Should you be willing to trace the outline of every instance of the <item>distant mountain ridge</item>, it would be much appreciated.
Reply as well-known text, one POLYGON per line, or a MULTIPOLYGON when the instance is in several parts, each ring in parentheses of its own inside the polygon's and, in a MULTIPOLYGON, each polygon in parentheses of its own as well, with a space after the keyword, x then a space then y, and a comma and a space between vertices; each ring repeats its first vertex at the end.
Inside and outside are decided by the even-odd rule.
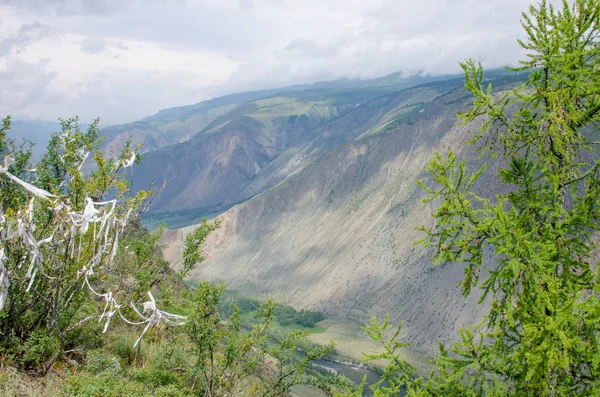
MULTIPOLYGON (((104 138, 102 147, 107 153, 116 152, 129 139, 135 144, 143 143, 141 153, 155 151, 167 146, 187 141, 217 118, 244 103, 286 92, 329 90, 349 90, 372 89, 381 93, 389 92, 424 83, 450 79, 459 75, 437 76, 424 75, 420 72, 411 73, 397 72, 389 75, 373 79, 351 79, 343 78, 331 81, 322 81, 310 84, 302 84, 285 87, 230 94, 193 104, 160 110, 155 114, 130 123, 102 127, 101 134, 104 138)), ((37 144, 35 151, 42 153, 52 132, 60 131, 60 125, 57 121, 34 120, 13 120, 13 135, 27 135, 29 140, 37 144)), ((75 115, 57 115, 57 117, 70 117, 75 115)), ((499 70, 491 73, 505 73, 499 70)))
MULTIPOLYGON (((439 78, 412 76, 405 82, 396 75, 389 75, 389 85, 383 85, 384 78, 371 81, 355 81, 343 83, 356 88, 330 88, 298 87, 289 91, 279 91, 269 96, 243 103, 215 118, 194 136, 183 144, 168 146, 156 151, 146 153, 147 160, 136 170, 135 187, 140 189, 151 183, 159 185, 168 180, 169 188, 156 200, 148 218, 158 222, 165 219, 190 217, 196 219, 225 210, 277 184, 319 156, 357 137, 351 134, 362 117, 377 119, 378 99, 383 102, 388 94, 405 91, 397 87, 439 78), (343 116, 356 108, 361 108, 351 115, 355 120, 343 116)), ((450 86, 455 87, 462 85, 462 78, 429 82, 417 91, 406 91, 405 95, 422 95, 407 101, 394 117, 398 118, 439 95, 450 86)), ((227 98, 205 105, 201 104, 159 112, 155 117, 161 115, 161 120, 170 120, 177 114, 188 114, 225 103, 227 98)), ((251 92, 245 99, 260 94, 251 92)), ((384 128, 393 128, 392 124, 384 128)))
POLYGON ((396 72, 389 75, 373 79, 343 79, 296 85, 285 87, 237 93, 211 99, 196 104, 164 109, 139 121, 104 128, 102 133, 105 138, 103 148, 107 151, 115 151, 123 145, 126 139, 131 139, 134 144, 143 142, 142 153, 158 150, 164 147, 186 141, 209 124, 213 120, 244 103, 286 92, 325 90, 343 90, 372 89, 377 90, 381 93, 397 90, 424 83, 442 80, 458 76, 431 76, 415 73, 396 72))

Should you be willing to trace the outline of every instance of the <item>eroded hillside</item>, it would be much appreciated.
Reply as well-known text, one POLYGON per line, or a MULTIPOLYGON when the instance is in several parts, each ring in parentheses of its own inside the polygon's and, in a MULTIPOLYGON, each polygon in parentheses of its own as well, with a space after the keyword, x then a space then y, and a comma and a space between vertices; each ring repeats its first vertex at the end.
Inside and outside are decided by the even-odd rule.
POLYGON ((373 89, 343 90, 312 90, 284 93, 246 103, 218 118, 187 142, 147 154, 145 161, 135 169, 135 188, 145 187, 154 182, 157 186, 169 180, 167 189, 153 203, 153 217, 159 220, 163 217, 197 218, 228 209, 273 187, 302 170, 330 152, 346 144, 373 136, 390 133, 403 124, 415 122, 430 102, 463 84, 460 78, 448 81, 432 83, 386 94, 373 89))
MULTIPOLYGON (((464 274, 459 264, 433 266, 430 260, 431 252, 413 243, 423 237, 414 227, 431 224, 431 206, 419 202, 425 196, 415 183, 418 178, 427 183, 426 165, 435 149, 444 152, 451 148, 466 155, 474 167, 478 163, 472 152, 463 149, 469 130, 477 127, 456 125, 456 108, 465 107, 469 100, 464 90, 451 87, 429 103, 406 98, 406 92, 382 97, 373 116, 364 118, 360 128, 353 130, 354 139, 323 155, 278 185, 222 214, 223 226, 210 237, 206 250, 208 259, 193 274, 193 279, 225 280, 230 287, 256 297, 270 297, 299 308, 321 310, 340 321, 366 322, 372 315, 382 316, 389 312, 394 321, 405 320, 405 337, 418 350, 428 353, 436 352, 438 340, 449 342, 456 338, 456 328, 471 324, 479 318, 484 309, 473 295, 467 299, 462 296, 458 283, 464 274)), ((168 243, 166 255, 171 260, 180 256, 180 243, 189 228, 168 232, 164 241, 168 243)), ((482 193, 492 193, 498 186, 486 179, 478 188, 482 193)), ((335 121, 344 125, 344 119, 357 118, 364 109, 358 108, 335 121)))

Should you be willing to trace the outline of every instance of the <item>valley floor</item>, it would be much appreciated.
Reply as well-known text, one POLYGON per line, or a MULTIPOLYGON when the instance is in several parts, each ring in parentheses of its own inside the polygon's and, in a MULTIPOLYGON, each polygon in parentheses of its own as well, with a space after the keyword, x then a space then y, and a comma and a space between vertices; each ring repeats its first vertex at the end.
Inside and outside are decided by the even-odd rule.
MULTIPOLYGON (((346 360, 354 362, 364 362, 364 358, 363 354, 375 354, 381 352, 382 348, 380 344, 370 339, 360 327, 358 323, 341 323, 330 320, 325 320, 317 324, 324 328, 324 332, 314 333, 309 336, 309 340, 315 343, 324 345, 328 343, 332 340, 335 342, 335 350, 338 359, 342 361, 346 360)), ((424 376, 428 375, 432 368, 429 358, 420 353, 414 351, 409 348, 405 348, 403 358, 412 365, 418 368, 418 373, 424 376)), ((376 360, 367 364, 378 370, 383 369, 387 364, 387 360, 376 360)))
POLYGON ((290 393, 292 397, 327 397, 327 395, 321 391, 314 388, 308 385, 297 385, 290 388, 290 393))

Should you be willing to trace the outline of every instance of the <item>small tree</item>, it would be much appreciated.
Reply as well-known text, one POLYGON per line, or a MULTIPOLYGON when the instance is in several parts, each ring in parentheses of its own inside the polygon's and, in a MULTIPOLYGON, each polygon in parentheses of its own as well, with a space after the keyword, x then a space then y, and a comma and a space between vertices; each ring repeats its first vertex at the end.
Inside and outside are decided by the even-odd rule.
POLYGON ((300 383, 318 383, 317 379, 305 373, 313 360, 322 358, 333 350, 333 343, 326 346, 311 346, 299 353, 299 346, 306 342, 307 331, 293 331, 278 342, 269 337, 268 330, 273 318, 274 304, 270 301, 260 304, 256 311, 257 323, 253 326, 243 324, 237 307, 234 303, 232 315, 224 321, 217 308, 221 301, 224 286, 201 282, 189 292, 184 302, 185 310, 188 315, 186 325, 183 329, 189 341, 195 359, 190 368, 193 379, 193 388, 200 396, 228 396, 245 395, 267 397, 286 396, 290 387, 300 383))
POLYGON ((92 123, 86 132, 81 130, 76 119, 62 120, 62 131, 53 135, 46 154, 35 168, 30 164, 30 153, 27 147, 18 147, 5 135, 10 126, 10 118, 6 118, 0 131, 0 152, 4 164, 0 169, 0 352, 18 358, 25 364, 48 370, 61 353, 81 339, 78 330, 92 319, 100 317, 106 330, 112 317, 116 314, 128 322, 142 325, 144 331, 161 320, 173 324, 180 323, 182 318, 159 310, 151 293, 142 311, 128 301, 120 301, 122 290, 112 277, 117 269, 116 259, 120 240, 129 224, 145 207, 145 203, 151 196, 150 191, 141 191, 131 197, 123 170, 131 166, 136 159, 136 150, 127 144, 117 159, 106 158, 98 149, 98 121, 92 123), (81 171, 89 156, 95 162, 93 170, 85 174, 81 171), (140 315, 136 320, 127 320, 127 314, 140 315), (38 350, 42 353, 32 358, 30 352, 38 350))
MULTIPOLYGON (((162 228, 152 234, 141 226, 138 215, 146 209, 153 194, 149 191, 141 191, 131 196, 124 170, 137 160, 136 150, 126 145, 118 159, 106 159, 98 149, 97 121, 85 132, 80 129, 76 119, 62 121, 62 132, 53 135, 46 154, 34 169, 30 163, 30 154, 26 145, 17 146, 5 136, 11 122, 8 117, 0 130, 0 151, 4 165, 0 167, 0 356, 28 368, 47 372, 64 351, 86 350, 100 346, 98 334, 108 329, 113 317, 118 317, 123 323, 140 327, 135 363, 140 364, 140 339, 151 328, 161 323, 180 325, 179 332, 155 332, 168 342, 163 358, 146 370, 137 368, 136 376, 156 386, 164 384, 181 391, 182 395, 227 396, 236 395, 283 396, 293 384, 318 381, 305 373, 311 361, 330 352, 333 346, 307 348, 303 355, 298 355, 298 347, 307 336, 307 332, 293 332, 278 343, 269 341, 267 330, 271 322, 274 305, 268 302, 260 306, 258 325, 244 329, 236 306, 225 321, 217 310, 224 287, 203 282, 192 288, 186 288, 182 278, 205 259, 201 248, 207 236, 221 223, 203 221, 186 239, 181 271, 175 272, 163 258, 159 244, 162 228), (91 171, 83 174, 84 162, 91 155, 95 164, 91 171), (176 307, 180 316, 160 309, 156 298, 160 298, 161 306, 176 307), (171 359, 176 349, 191 360, 171 359)), ((68 381, 67 391, 76 394, 118 393, 127 389, 122 383, 116 392, 112 381, 106 384, 95 376, 86 375, 68 381)), ((133 381, 131 392, 136 395, 145 387, 133 381)), ((103 357, 96 352, 89 357, 103 357)))
MULTIPOLYGON (((544 0, 524 14, 522 24, 528 39, 519 42, 529 56, 515 71, 530 71, 529 80, 521 86, 498 97, 492 93, 491 85, 483 87, 483 69, 471 59, 461 65, 465 72, 467 89, 476 97, 473 106, 459 117, 466 123, 482 117, 485 121, 470 143, 479 145, 480 152, 500 159, 499 179, 508 192, 489 199, 476 196, 471 187, 485 173, 485 165, 472 175, 467 173, 465 160, 458 161, 454 153, 435 155, 428 168, 436 186, 431 188, 420 183, 430 196, 424 201, 442 200, 434 215, 435 225, 426 232, 425 245, 436 247, 435 262, 457 262, 466 264, 463 291, 466 296, 477 286, 483 290, 481 301, 490 303, 490 310, 476 330, 462 330, 460 342, 449 352, 442 347, 437 370, 427 382, 406 376, 394 380, 409 386, 411 395, 511 395, 534 396, 600 395, 600 311, 598 265, 595 254, 600 215, 600 163, 593 148, 597 143, 600 113, 600 0, 563 1, 560 11, 544 0), (495 264, 489 268, 483 264, 487 257, 495 264)), ((367 329, 373 337, 384 342, 387 350, 384 356, 391 359, 397 369, 408 370, 399 364, 397 333, 391 340, 384 336, 389 324, 373 321, 367 329)))

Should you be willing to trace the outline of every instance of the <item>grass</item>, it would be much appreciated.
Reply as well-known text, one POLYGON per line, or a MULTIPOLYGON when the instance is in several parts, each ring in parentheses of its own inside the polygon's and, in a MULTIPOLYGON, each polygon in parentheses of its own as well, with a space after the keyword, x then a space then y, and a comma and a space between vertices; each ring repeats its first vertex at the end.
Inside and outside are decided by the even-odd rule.
POLYGON ((314 334, 319 334, 325 332, 326 328, 318 323, 313 327, 306 327, 296 324, 283 326, 278 323, 276 319, 275 320, 270 327, 275 331, 280 331, 285 333, 289 333, 298 330, 307 330, 314 334))
MULTIPOLYGON (((314 333, 324 332, 324 328, 317 323, 325 319, 323 313, 302 310, 298 311, 290 306, 279 304, 275 304, 272 323, 270 329, 277 333, 286 333, 298 330, 307 330, 314 333)), ((223 295, 223 299, 219 308, 220 312, 226 317, 233 313, 233 306, 234 302, 238 308, 241 319, 248 325, 253 325, 256 321, 254 317, 256 310, 261 306, 261 301, 246 296, 234 290, 226 290, 223 295)))
POLYGON ((15 368, 11 366, 3 366, 0 369, 0 397, 56 397, 61 396, 61 379, 55 371, 45 378, 37 378, 31 377, 22 371, 19 371, 15 368))
POLYGON ((211 220, 226 212, 231 207, 228 207, 220 211, 211 211, 204 208, 197 208, 175 212, 148 213, 143 215, 142 220, 142 225, 151 230, 156 230, 161 225, 166 225, 167 228, 171 230, 182 228, 198 224, 204 219, 211 220))

